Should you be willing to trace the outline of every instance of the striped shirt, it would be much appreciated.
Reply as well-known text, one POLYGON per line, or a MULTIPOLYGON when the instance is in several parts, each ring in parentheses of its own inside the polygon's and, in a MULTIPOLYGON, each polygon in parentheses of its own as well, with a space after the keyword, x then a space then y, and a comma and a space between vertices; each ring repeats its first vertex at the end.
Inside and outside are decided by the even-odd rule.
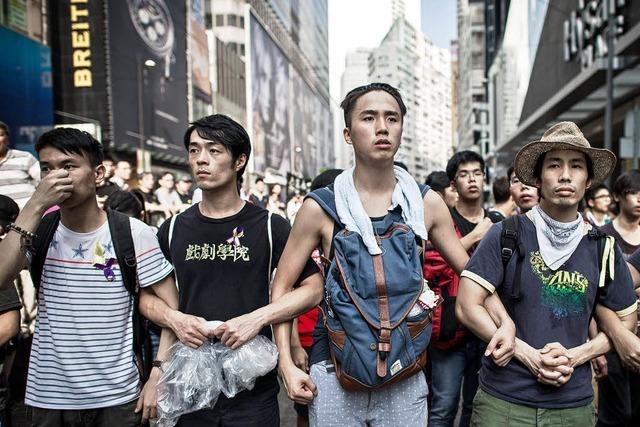
POLYGON ((40 180, 40 167, 38 162, 34 156, 28 152, 11 149, 9 149, 5 158, 0 161, 0 194, 5 195, 13 199, 22 208, 34 192, 40 180))
MULTIPOLYGON (((29 405, 41 408, 74 410, 108 407, 130 402, 138 397, 140 384, 132 343, 133 326, 132 322, 133 300, 124 286, 113 250, 113 245, 107 221, 101 227, 90 233, 73 232, 60 223, 51 242, 44 265, 39 293, 39 306, 30 360, 25 402, 29 405), (114 276, 110 276, 108 266, 111 259, 114 276)), ((136 219, 131 219, 130 223, 138 265, 138 280, 141 287, 155 284, 173 271, 160 250, 156 236, 148 226, 136 219)))

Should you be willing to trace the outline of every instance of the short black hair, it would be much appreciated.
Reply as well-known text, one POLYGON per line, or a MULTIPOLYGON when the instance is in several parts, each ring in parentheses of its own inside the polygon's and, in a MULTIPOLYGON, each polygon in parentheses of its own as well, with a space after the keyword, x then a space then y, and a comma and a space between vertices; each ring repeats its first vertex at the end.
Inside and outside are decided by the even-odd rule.
POLYGON ((173 172, 167 171, 165 171, 161 173, 160 177, 163 178, 167 175, 171 175, 171 176, 175 181, 175 176, 173 172))
POLYGON ((336 177, 344 171, 341 169, 329 169, 324 171, 315 177, 311 182, 310 191, 314 191, 318 189, 323 188, 330 185, 335 181, 336 177))
POLYGON ((105 209, 109 209, 123 213, 130 217, 139 218, 141 213, 144 209, 144 205, 140 200, 136 194, 132 192, 119 190, 110 195, 105 202, 105 209))
POLYGON ((407 109, 398 90, 392 86, 386 83, 376 82, 357 87, 348 92, 340 105, 344 112, 345 127, 350 128, 351 126, 351 114, 358 99, 362 96, 373 91, 383 91, 389 94, 395 99, 399 106, 402 119, 406 115, 407 109))
POLYGON ((446 171, 433 171, 426 177, 425 184, 429 186, 433 190, 443 194, 445 189, 451 185, 451 181, 448 177, 446 171))
POLYGON ((103 162, 106 161, 110 161, 114 163, 115 163, 115 160, 107 153, 103 153, 103 162))
POLYGON ((640 191, 640 171, 634 169, 626 172, 620 175, 616 180, 613 186, 613 193, 619 196, 623 197, 630 192, 635 192, 640 191))
POLYGON ((39 153, 44 147, 52 147, 66 154, 72 153, 84 156, 88 159, 93 167, 99 166, 102 162, 104 157, 102 144, 86 131, 82 131, 74 128, 61 127, 48 131, 41 135, 35 145, 35 150, 39 153))
POLYGON ((510 184, 509 180, 506 176, 504 177, 500 177, 494 180, 492 187, 492 191, 494 199, 495 204, 500 204, 504 203, 508 201, 510 196, 510 192, 509 190, 510 184))
POLYGON ((515 167, 513 164, 508 168, 507 173, 507 177, 510 183, 511 183, 512 177, 513 175, 514 177, 515 167))
POLYGON ((399 161, 394 161, 394 166, 397 166, 401 168, 407 172, 409 172, 407 165, 403 162, 399 161))
POLYGON ((234 162, 243 154, 246 155, 246 162, 243 168, 237 172, 237 179, 242 176, 248 163, 251 151, 251 144, 249 136, 244 128, 237 122, 225 115, 221 114, 216 114, 203 117, 191 123, 184 136, 184 146, 188 150, 190 139, 192 132, 196 131, 199 136, 205 139, 219 143, 226 147, 231 152, 234 162))
POLYGON ((599 191, 604 189, 605 190, 609 191, 608 187, 604 184, 600 184, 598 185, 588 189, 585 193, 585 200, 587 201, 591 200, 595 200, 596 195, 599 191))
POLYGON ((20 210, 17 204, 13 199, 8 196, 4 195, 0 195, 0 227, 4 228, 10 223, 14 222, 18 215, 20 210))
MULTIPOLYGON (((539 155, 537 159, 534 167, 533 174, 534 178, 541 180, 542 170, 544 160, 548 152, 545 152, 539 155)), ((591 157, 586 154, 587 153, 582 152, 584 156, 586 162, 588 177, 588 179, 592 179, 594 177, 593 164, 591 157)))
POLYGON ((1 121, 0 122, 0 130, 2 130, 4 131, 6 135, 10 135, 10 131, 9 126, 5 123, 1 121))
POLYGON ((459 167, 462 164, 473 162, 478 162, 484 174, 485 168, 485 164, 484 160, 480 154, 470 150, 463 150, 465 151, 456 152, 449 160, 446 167, 446 172, 448 177, 450 181, 454 180, 459 167))
POLYGON ((256 184, 260 182, 264 182, 263 178, 259 177, 255 179, 254 183, 256 184))

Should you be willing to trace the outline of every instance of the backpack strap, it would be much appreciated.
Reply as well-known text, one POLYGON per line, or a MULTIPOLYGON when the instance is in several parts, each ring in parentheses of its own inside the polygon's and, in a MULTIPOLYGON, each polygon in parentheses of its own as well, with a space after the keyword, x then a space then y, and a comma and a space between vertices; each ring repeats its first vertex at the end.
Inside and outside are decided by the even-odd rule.
POLYGON ((511 297, 515 300, 519 300, 520 298, 521 277, 522 265, 524 258, 525 252, 519 239, 518 240, 519 217, 517 214, 509 217, 502 221, 502 231, 500 239, 501 249, 501 257, 504 271, 506 271, 506 267, 515 252, 517 255, 516 266, 511 297))
POLYGON ((268 276, 268 280, 269 286, 271 286, 272 278, 272 269, 273 247, 272 224, 272 212, 268 210, 267 221, 267 232, 269 244, 269 253, 268 276))
POLYGON ((117 260, 125 287, 133 297, 137 296, 138 283, 137 276, 137 263, 134 245, 131 231, 130 220, 128 216, 120 212, 109 209, 107 209, 107 218, 117 260))
POLYGON ((422 198, 424 198, 427 193, 430 189, 430 186, 425 184, 418 184, 420 189, 422 198))
POLYGON ((48 249, 53 238, 60 221, 60 212, 58 210, 45 215, 42 219, 36 231, 36 238, 34 239, 31 263, 30 268, 30 272, 35 289, 39 288, 41 282, 42 272, 48 249))
MULTIPOLYGON (((167 249, 170 253, 170 247, 174 231, 175 223, 177 218, 179 214, 178 214, 171 216, 170 222, 167 239, 167 249)), ((177 289, 179 290, 179 286, 177 274, 174 272, 175 284, 177 289)))

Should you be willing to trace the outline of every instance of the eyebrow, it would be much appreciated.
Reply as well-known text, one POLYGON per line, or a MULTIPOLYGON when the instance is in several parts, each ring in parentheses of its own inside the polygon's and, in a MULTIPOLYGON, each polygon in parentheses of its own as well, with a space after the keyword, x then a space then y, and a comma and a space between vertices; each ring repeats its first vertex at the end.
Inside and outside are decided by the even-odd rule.
MULTIPOLYGON (((380 111, 378 110, 364 110, 359 114, 362 115, 376 115, 380 113, 380 111)), ((392 110, 386 110, 381 113, 386 116, 399 116, 399 112, 392 110)))

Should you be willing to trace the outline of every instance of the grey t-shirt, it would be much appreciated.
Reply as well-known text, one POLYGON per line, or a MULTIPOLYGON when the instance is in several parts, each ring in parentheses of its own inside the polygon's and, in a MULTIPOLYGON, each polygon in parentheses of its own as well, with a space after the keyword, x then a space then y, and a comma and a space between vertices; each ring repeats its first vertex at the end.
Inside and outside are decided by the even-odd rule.
MULTIPOLYGON (((517 256, 511 258, 505 269, 501 259, 501 241, 502 223, 493 225, 474 253, 462 274, 492 292, 496 290, 516 326, 516 336, 535 348, 540 349, 547 343, 558 342, 568 349, 581 345, 587 341, 589 323, 596 301, 623 316, 635 310, 636 302, 629 273, 620 250, 616 244, 614 278, 604 287, 598 289, 599 277, 598 247, 597 240, 590 235, 585 235, 572 255, 556 272, 546 266, 540 254, 534 224, 524 214, 519 219, 519 239, 525 250, 520 280, 520 298, 516 300, 512 295, 517 256)), ((505 368, 499 367, 488 358, 484 357, 480 374, 480 385, 484 391, 500 399, 519 404, 539 408, 571 408, 586 405, 593 399, 590 364, 586 363, 576 368, 569 382, 559 388, 539 383, 524 365, 514 358, 505 368)))

